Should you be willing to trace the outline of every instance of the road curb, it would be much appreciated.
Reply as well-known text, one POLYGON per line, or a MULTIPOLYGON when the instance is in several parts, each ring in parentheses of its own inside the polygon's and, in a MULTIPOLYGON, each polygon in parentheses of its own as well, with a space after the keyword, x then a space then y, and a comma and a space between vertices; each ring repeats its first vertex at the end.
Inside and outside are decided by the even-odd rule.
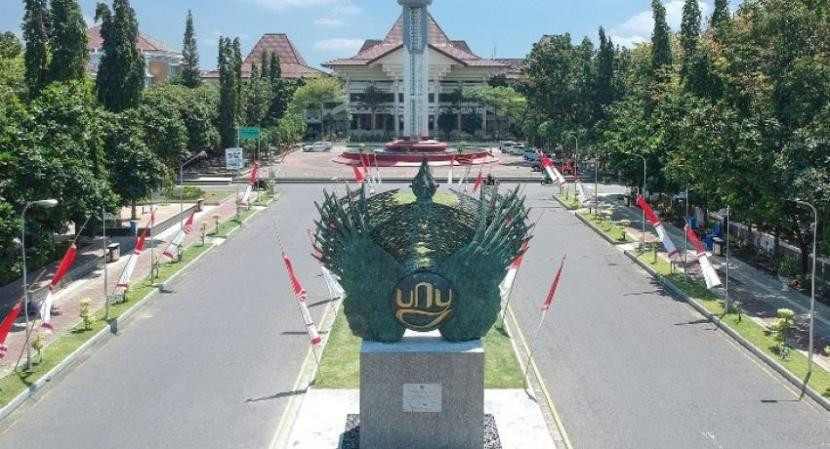
POLYGON ((771 357, 723 322, 672 282, 643 261, 630 251, 624 250, 624 254, 651 275, 674 296, 684 301, 709 320, 761 360, 828 411, 830 411, 830 401, 811 387, 805 384, 803 380, 797 377, 771 357))
POLYGON ((580 214, 576 211, 572 212, 576 217, 578 219, 588 226, 598 234, 605 240, 609 243, 615 246, 622 245, 622 244, 631 243, 626 241, 624 242, 614 240, 586 218, 580 214))
MULTIPOLYGON (((6 418, 66 369, 74 365, 81 356, 101 341, 108 335, 112 335, 110 326, 106 326, 98 332, 66 357, 54 367, 33 383, 24 391, 19 394, 0 409, 0 422, 6 418)), ((211 244, 206 250, 188 263, 162 283, 153 286, 153 289, 131 307, 122 313, 116 320, 116 328, 118 322, 126 321, 155 296, 161 293, 167 283, 174 280, 213 250, 220 245, 211 244)), ((257 215, 262 210, 257 210, 248 217, 243 223, 257 215)), ((229 232, 226 238, 241 227, 241 224, 229 232)), ((13 371, 8 375, 14 375, 13 371)))

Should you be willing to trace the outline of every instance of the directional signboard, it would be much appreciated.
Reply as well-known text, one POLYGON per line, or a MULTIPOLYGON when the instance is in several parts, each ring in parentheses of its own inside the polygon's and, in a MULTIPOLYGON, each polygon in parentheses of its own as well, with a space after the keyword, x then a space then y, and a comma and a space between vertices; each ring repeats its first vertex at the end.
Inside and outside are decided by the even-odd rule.
POLYGON ((258 127, 240 127, 238 131, 240 140, 244 140, 248 139, 255 140, 261 138, 261 129, 258 127))

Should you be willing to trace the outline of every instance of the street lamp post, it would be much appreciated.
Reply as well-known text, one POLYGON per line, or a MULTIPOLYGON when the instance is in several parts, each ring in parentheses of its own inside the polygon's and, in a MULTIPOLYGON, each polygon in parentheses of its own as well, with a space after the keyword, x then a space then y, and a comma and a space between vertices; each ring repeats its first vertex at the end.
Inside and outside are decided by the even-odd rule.
MULTIPOLYGON (((683 260, 684 276, 687 280, 688 278, 688 236, 684 228, 684 255, 683 260)), ((689 204, 690 201, 688 183, 685 190, 685 206, 684 225, 689 226, 688 219, 689 221, 689 213, 690 209, 689 204)))
MULTIPOLYGON (((641 194, 645 199, 646 191, 647 167, 647 162, 646 157, 638 154, 634 154, 634 156, 641 158, 643 162, 643 184, 641 194)), ((645 211, 646 210, 642 209, 642 217, 641 221, 642 227, 642 232, 640 246, 641 251, 645 246, 645 231, 646 227, 645 220, 645 211)))
POLYGON ((813 231, 813 237, 812 258, 813 256, 811 287, 810 313, 809 330, 808 355, 808 368, 805 386, 812 373, 814 341, 815 296, 816 267, 817 263, 817 240, 818 212, 814 205, 808 202, 796 199, 792 201, 797 204, 809 207, 813 212, 814 216, 813 231))
POLYGON ((725 223, 726 231, 726 252, 725 289, 726 313, 729 313, 731 306, 731 299, 729 293, 729 272, 730 268, 729 264, 730 252, 729 244, 730 238, 730 232, 729 228, 730 224, 730 219, 731 209, 728 205, 726 209, 725 223))
POLYGON ((46 208, 54 208, 59 202, 54 199, 48 199, 26 203, 21 214, 21 238, 22 260, 23 283, 24 297, 24 311, 26 327, 26 342, 27 364, 27 371, 31 371, 32 367, 31 352, 31 347, 29 344, 30 335, 29 308, 27 269, 26 258, 25 235, 25 215, 30 206, 38 206, 46 208))
POLYGON ((594 209, 594 213, 597 214, 598 212, 598 174, 599 158, 595 158, 594 162, 595 172, 595 182, 594 209))

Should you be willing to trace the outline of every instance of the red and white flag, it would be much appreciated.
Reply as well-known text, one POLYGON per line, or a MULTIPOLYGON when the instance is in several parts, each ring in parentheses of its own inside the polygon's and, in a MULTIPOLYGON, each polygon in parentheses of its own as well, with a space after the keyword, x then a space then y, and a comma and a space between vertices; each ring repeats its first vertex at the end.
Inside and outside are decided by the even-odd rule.
POLYGON ((679 252, 663 226, 662 222, 656 215, 651 207, 642 195, 639 195, 636 202, 639 207, 644 211, 647 218, 651 223, 655 229, 670 259, 676 262, 680 261, 679 252))
POLYGON ((363 184, 365 182, 365 178, 363 174, 361 172, 356 165, 352 165, 355 182, 359 184, 363 184))
POLYGON ((574 178, 580 200, 583 205, 587 204, 591 201, 586 192, 580 176, 578 174, 574 174, 574 178))
POLYGON ((711 289, 723 285, 716 271, 709 260, 705 249, 689 224, 687 223, 685 227, 685 231, 688 239, 695 246, 699 262, 704 279, 708 289, 711 289))
POLYGON ((564 265, 567 255, 565 255, 562 260, 559 268, 553 281, 541 310, 543 311, 543 321, 544 319, 544 315, 550 308, 554 299, 561 277, 563 271, 564 265))
POLYGON ((298 302, 308 335, 313 346, 317 346, 321 345, 322 341, 306 304, 307 292, 302 286, 294 271, 292 262, 286 253, 283 250, 282 255, 286 269, 288 273, 292 289, 298 302))
POLYGON ((54 299, 53 294, 56 289, 65 275, 71 267, 77 254, 77 247, 73 241, 65 254, 49 286, 46 297, 40 307, 41 323, 41 329, 49 333, 52 329, 51 320, 51 311, 54 299))
POLYGON ((0 359, 4 358, 8 348, 5 344, 6 339, 14 323, 24 307, 23 301, 22 297, 12 308, 0 324, 0 359))
POLYGON ((453 183, 453 171, 455 163, 456 156, 452 154, 450 162, 450 166, 448 174, 447 183, 448 187, 452 187, 453 183))
POLYGON ((164 256, 171 260, 175 258, 178 253, 183 242, 187 235, 188 235, 192 232, 193 228, 196 211, 194 210, 188 219, 174 237, 173 239, 163 253, 164 256))
POLYGON ((568 183, 564 177, 553 162, 548 156, 541 152, 539 152, 540 156, 540 163, 545 171, 547 172, 551 180, 561 186, 564 186, 568 183))
POLYGON ((528 250, 528 242, 526 241, 521 244, 520 253, 513 261, 508 269, 507 273, 499 286, 501 296, 503 301, 506 301, 514 284, 518 270, 520 269, 523 262, 524 253, 528 250))
POLYGON ((479 190, 482 184, 483 180, 483 172, 481 167, 480 170, 475 182, 472 192, 475 193, 479 190))
POLYGON ((254 187, 258 179, 259 163, 258 161, 254 161, 253 167, 249 184, 248 184, 241 200, 241 203, 247 205, 248 203, 254 187))
POLYGON ((139 258, 144 249, 146 238, 154 224, 155 217, 153 212, 147 227, 145 228, 128 258, 127 262, 116 285, 114 292, 115 295, 120 295, 126 292, 129 287, 132 274, 137 264, 139 258))

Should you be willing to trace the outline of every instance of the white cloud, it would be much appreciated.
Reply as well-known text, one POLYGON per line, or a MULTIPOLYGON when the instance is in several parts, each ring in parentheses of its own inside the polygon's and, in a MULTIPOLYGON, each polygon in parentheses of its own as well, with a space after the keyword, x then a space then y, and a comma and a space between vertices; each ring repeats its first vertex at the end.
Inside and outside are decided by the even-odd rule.
MULTIPOLYGON (((623 22, 612 27, 609 31, 613 41, 617 44, 629 47, 633 47, 634 44, 648 41, 653 31, 653 14, 650 8, 635 15, 623 22)), ((683 0, 670 0, 664 3, 666 10, 666 18, 670 28, 676 31, 679 29, 682 21, 683 0)), ((702 23, 706 22, 707 16, 711 13, 712 9, 708 1, 701 1, 700 6, 703 18, 702 23)))
POLYGON ((315 25, 322 27, 334 28, 343 26, 346 24, 343 20, 335 18, 329 17, 321 17, 314 21, 315 25))
POLYGON ((363 39, 349 38, 333 38, 329 39, 326 39, 316 42, 313 47, 316 50, 336 52, 340 53, 355 52, 363 45, 364 41, 363 39))

